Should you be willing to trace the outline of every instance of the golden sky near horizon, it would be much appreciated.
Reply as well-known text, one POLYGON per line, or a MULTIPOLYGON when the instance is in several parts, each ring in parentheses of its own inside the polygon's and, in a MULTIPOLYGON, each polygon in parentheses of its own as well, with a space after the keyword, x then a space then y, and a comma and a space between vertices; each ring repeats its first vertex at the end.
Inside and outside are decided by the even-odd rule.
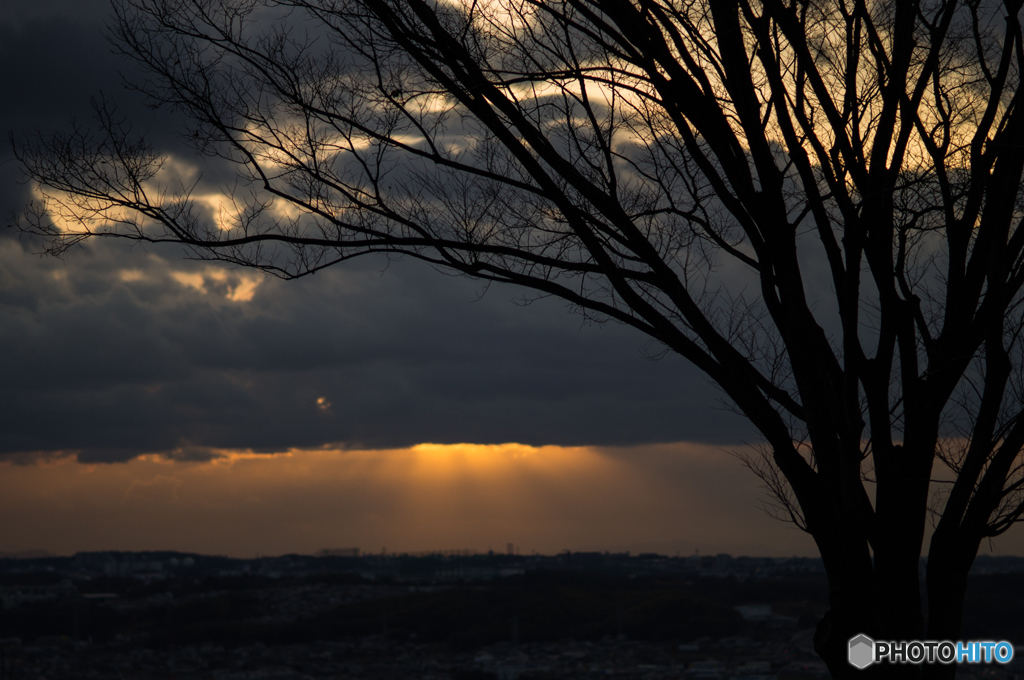
MULTIPOLYGON (((793 526, 768 517, 759 507, 765 496, 758 479, 721 447, 682 443, 615 448, 454 444, 383 450, 295 450, 277 455, 226 451, 211 461, 176 461, 149 455, 125 463, 83 464, 70 457, 0 463, 0 513, 9 520, 0 525, 0 552, 44 549, 59 555, 91 550, 174 550, 244 557, 295 553, 310 554, 325 548, 359 548, 365 552, 416 552, 434 550, 504 551, 513 542, 522 554, 585 550, 656 552, 664 554, 817 555, 812 540, 793 526)), ((982 553, 1021 554, 1024 542, 1015 532, 982 546, 982 553)))
POLYGON ((407 552, 460 549, 505 551, 511 542, 523 553, 554 553, 566 550, 609 550, 654 551, 668 554, 719 553, 771 555, 814 555, 811 540, 792 526, 771 519, 758 509, 759 481, 734 458, 718 447, 687 444, 608 448, 507 445, 422 445, 403 449, 294 451, 274 455, 228 452, 209 462, 173 461, 150 455, 124 463, 88 465, 69 457, 22 464, 0 463, 0 512, 10 520, 0 525, 0 551, 43 549, 62 555, 85 550, 182 550, 242 557, 352 547, 371 552, 407 552))

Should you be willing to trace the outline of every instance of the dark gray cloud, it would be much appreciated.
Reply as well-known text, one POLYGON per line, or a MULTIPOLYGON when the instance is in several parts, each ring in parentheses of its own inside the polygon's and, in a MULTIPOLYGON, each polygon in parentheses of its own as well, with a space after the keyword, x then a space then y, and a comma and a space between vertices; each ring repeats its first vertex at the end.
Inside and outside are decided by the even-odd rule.
MULTIPOLYGON (((116 53, 105 35, 104 26, 110 19, 110 0, 68 1, 47 0, 22 4, 0 17, 0 88, 4 102, 0 115, 0 224, 4 224, 30 200, 29 186, 19 183, 21 175, 13 156, 9 135, 21 146, 40 135, 46 136, 73 124, 90 125, 94 114, 93 101, 103 98, 115 103, 119 115, 131 121, 134 132, 145 136, 155 148, 191 155, 177 136, 185 122, 166 111, 156 111, 148 106, 142 95, 125 84, 143 82, 144 75, 135 63, 116 53)), ((11 230, 0 229, 0 238, 11 237, 11 230)))
MULTIPOLYGON (((116 461, 152 451, 187 460, 209 458, 214 448, 247 448, 263 451, 341 443, 348 446, 391 447, 424 442, 451 442, 607 445, 680 440, 733 441, 752 438, 743 420, 722 409, 718 394, 697 371, 675 356, 652 362, 643 353, 659 351, 636 332, 615 325, 589 326, 554 300, 523 307, 510 302, 520 291, 496 287, 480 299, 477 283, 445 276, 415 262, 361 261, 289 283, 259 277, 253 273, 184 260, 174 248, 133 249, 113 242, 93 242, 60 260, 32 256, 39 246, 6 229, 0 244, 0 448, 2 455, 60 451, 76 452, 82 461, 116 461)), ((173 135, 178 123, 171 117, 155 117, 121 81, 139 77, 132 64, 113 54, 98 28, 107 5, 45 3, 0 25, 0 56, 8 66, 0 83, 9 103, 0 114, 0 126, 22 137, 37 128, 44 133, 89 114, 89 97, 103 90, 155 143, 191 163, 193 157, 173 135)), ((0 171, 0 215, 17 209, 29 198, 28 187, 15 184, 16 169, 7 150, 0 171)))
POLYGON ((644 357, 645 339, 624 327, 584 325, 552 300, 521 307, 510 302, 511 289, 496 288, 480 299, 473 281, 442 276, 415 262, 392 263, 382 274, 383 262, 358 262, 291 283, 177 259, 177 253, 133 252, 117 243, 94 243, 61 261, 30 256, 22 245, 8 240, 0 253, 0 344, 5 348, 0 367, 0 408, 8 422, 0 434, 1 451, 80 450, 82 460, 123 460, 145 452, 193 451, 213 447, 277 450, 341 442, 354 446, 387 447, 424 442, 520 442, 536 444, 620 444, 672 440, 737 441, 742 421, 720 409, 714 392, 696 371, 672 356, 655 362, 644 357), (231 301, 226 295, 256 283, 251 301, 231 301))
MULTIPOLYGON (((7 3, 0 19, 0 25, 19 29, 23 29, 41 21, 52 20, 61 20, 75 23, 86 29, 96 30, 101 26, 110 9, 110 0, 41 0, 34 2, 7 3)), ((41 35, 39 42, 59 48, 59 43, 53 43, 41 35)))

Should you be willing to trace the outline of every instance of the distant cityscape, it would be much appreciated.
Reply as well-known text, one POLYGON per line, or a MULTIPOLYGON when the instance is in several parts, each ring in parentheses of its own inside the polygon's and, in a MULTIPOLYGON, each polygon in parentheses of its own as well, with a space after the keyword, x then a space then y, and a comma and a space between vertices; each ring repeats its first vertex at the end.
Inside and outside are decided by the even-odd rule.
MULTIPOLYGON (((357 547, 324 549, 312 555, 293 554, 240 558, 171 551, 99 551, 79 552, 72 556, 58 556, 39 550, 0 554, 0 574, 65 572, 71 580, 89 579, 98 575, 129 576, 146 581, 157 581, 182 573, 234 576, 260 574, 274 578, 285 575, 300 576, 323 572, 355 574, 370 581, 385 578, 400 580, 479 581, 542 570, 595 571, 632 577, 665 574, 738 579, 764 578, 803 573, 825 574, 819 557, 734 557, 728 554, 677 556, 668 556, 655 553, 605 552, 564 552, 552 555, 537 554, 521 555, 510 542, 505 552, 464 550, 446 550, 419 552, 366 552, 357 547)), ((1024 573, 1024 557, 979 555, 972 568, 972 574, 1024 573)), ((923 575, 927 557, 920 561, 923 575)))
MULTIPOLYGON (((0 557, 0 679, 192 680, 305 679, 545 680, 604 677, 656 680, 812 680, 829 674, 813 651, 814 629, 828 602, 827 584, 820 559, 578 552, 521 556, 510 543, 503 552, 366 553, 356 548, 325 549, 314 555, 287 555, 244 559, 166 551, 106 551, 57 556, 36 553, 0 557)), ((1023 643, 1024 557, 979 556, 973 572, 964 631, 1023 643)), ((1024 646, 1009 667, 961 668, 957 677, 1024 680, 1024 646)))
MULTIPOLYGON (((289 554, 271 557, 237 558, 165 551, 109 551, 81 552, 69 557, 30 554, 18 557, 0 556, 0 572, 39 571, 59 571, 86 579, 97 576, 130 576, 146 581, 159 580, 177 573, 214 574, 225 576, 260 574, 273 578, 287 575, 304 576, 320 572, 351 573, 371 581, 386 578, 399 580, 480 581, 540 570, 596 571, 633 577, 658 573, 690 574, 694 576, 747 578, 796 573, 824 573, 820 559, 804 557, 733 557, 727 554, 701 556, 671 557, 655 553, 567 552, 554 555, 520 555, 509 545, 507 552, 459 550, 409 553, 365 553, 358 548, 324 549, 313 555, 289 554)), ((1002 569, 1024 571, 1024 558, 995 558, 1002 569)))

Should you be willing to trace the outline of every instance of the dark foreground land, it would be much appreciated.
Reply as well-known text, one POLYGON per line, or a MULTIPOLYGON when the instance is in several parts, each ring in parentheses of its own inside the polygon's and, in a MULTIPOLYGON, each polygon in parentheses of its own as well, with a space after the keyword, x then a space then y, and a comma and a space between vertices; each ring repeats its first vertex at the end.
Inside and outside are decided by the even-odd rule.
MULTIPOLYGON (((796 680, 828 677, 812 649, 813 626, 826 607, 827 587, 819 561, 811 559, 739 558, 580 553, 558 555, 298 556, 244 560, 166 552, 154 553, 82 553, 70 558, 0 559, 0 680, 157 679, 221 680, 298 679, 550 680, 567 678, 796 680)), ((980 557, 970 587, 965 639, 998 639, 1024 644, 1024 559, 980 557)), ((1024 679, 1024 646, 1012 665, 962 668, 959 678, 1024 679)))

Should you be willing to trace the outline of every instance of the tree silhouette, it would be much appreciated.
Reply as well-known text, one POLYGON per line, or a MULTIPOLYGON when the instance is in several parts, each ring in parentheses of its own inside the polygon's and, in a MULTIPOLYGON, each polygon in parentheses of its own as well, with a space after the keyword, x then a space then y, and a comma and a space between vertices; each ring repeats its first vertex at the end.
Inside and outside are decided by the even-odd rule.
MULTIPOLYGON (((295 278, 367 253, 404 254, 448 270, 561 298, 588 316, 631 325, 701 368, 764 436, 763 456, 747 460, 775 495, 777 510, 810 533, 820 550, 830 583, 830 610, 818 628, 815 645, 836 678, 854 674, 846 661, 847 640, 862 632, 881 639, 958 639, 967 574, 982 540, 1005 532, 1022 515, 1023 380, 1022 335, 1024 119, 1018 91, 1024 58, 1020 2, 805 0, 118 0, 112 35, 119 49, 149 70, 141 89, 157 104, 187 114, 195 148, 235 164, 243 180, 227 211, 211 215, 206 200, 103 101, 96 106, 98 123, 15 148, 42 197, 22 223, 58 254, 91 236, 186 244, 197 255, 295 278), (926 618, 921 597, 920 562, 929 517, 935 525, 928 547, 926 618)), ((951 677, 955 667, 906 665, 871 672, 951 677)))

